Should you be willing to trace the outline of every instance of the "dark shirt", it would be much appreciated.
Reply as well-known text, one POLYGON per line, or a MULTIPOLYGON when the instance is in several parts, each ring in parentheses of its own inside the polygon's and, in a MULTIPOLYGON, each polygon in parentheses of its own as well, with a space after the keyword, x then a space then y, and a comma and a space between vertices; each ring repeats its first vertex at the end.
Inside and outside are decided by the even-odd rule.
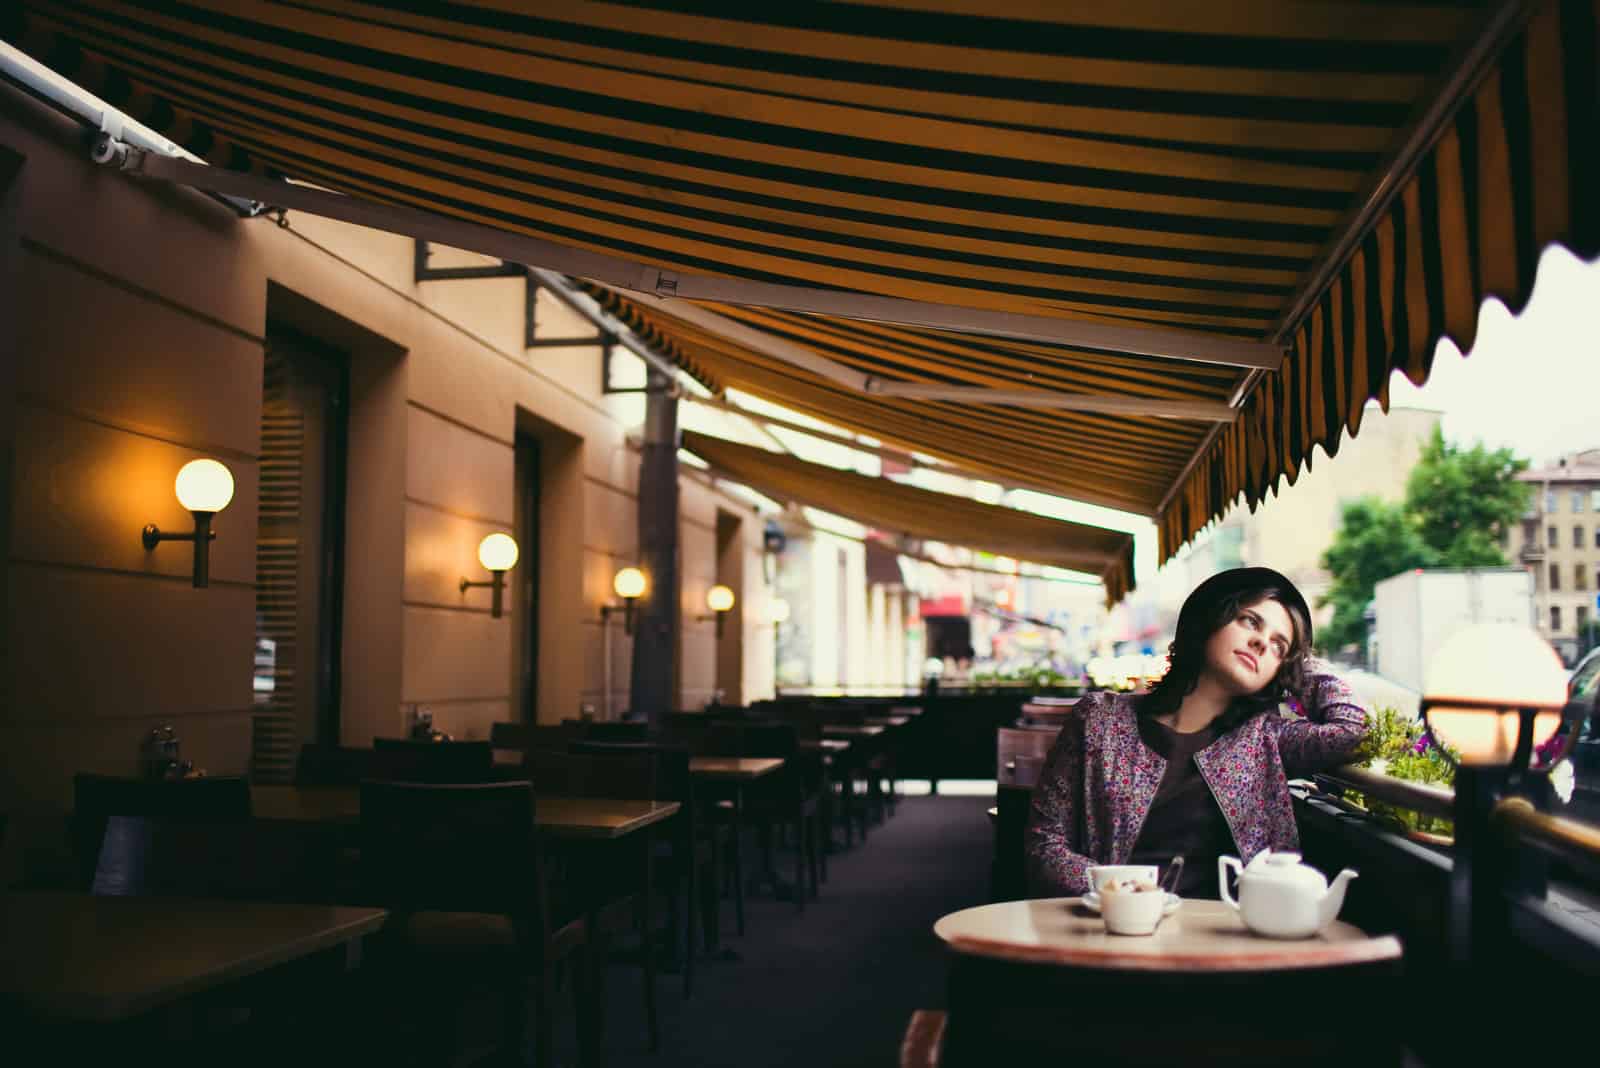
POLYGON ((1128 863, 1158 865, 1165 877, 1167 865, 1178 855, 1186 860, 1176 892, 1185 897, 1218 898, 1217 857, 1235 851, 1231 830, 1193 756, 1220 737, 1214 725, 1192 733, 1181 733, 1147 715, 1138 716, 1139 735, 1146 746, 1169 762, 1144 823, 1136 839, 1128 863))

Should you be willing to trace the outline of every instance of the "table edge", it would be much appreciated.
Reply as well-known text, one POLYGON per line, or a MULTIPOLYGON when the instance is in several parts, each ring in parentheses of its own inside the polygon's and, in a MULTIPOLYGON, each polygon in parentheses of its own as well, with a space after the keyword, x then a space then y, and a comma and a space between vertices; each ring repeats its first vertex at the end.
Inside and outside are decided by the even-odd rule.
MULTIPOLYGON (((283 947, 275 947, 235 961, 215 971, 170 984, 152 992, 113 992, 102 995, 81 993, 37 994, 24 991, 14 994, 19 1002, 46 1015, 62 1020, 103 1024, 125 1021, 202 991, 213 989, 377 932, 389 918, 389 910, 360 906, 308 906, 299 907, 322 907, 363 914, 346 920, 334 928, 294 942, 297 952, 285 953, 283 947)), ((280 905, 273 902, 248 902, 260 906, 280 905)))

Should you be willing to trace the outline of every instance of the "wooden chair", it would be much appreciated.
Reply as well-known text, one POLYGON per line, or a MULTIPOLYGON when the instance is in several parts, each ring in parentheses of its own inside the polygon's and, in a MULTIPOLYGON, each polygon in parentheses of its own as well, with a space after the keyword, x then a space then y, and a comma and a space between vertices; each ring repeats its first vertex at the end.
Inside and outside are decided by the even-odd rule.
MULTIPOLYGON (((627 855, 607 857, 604 878, 589 877, 584 886, 573 888, 579 895, 606 892, 606 900, 595 902, 598 929, 590 930, 591 952, 596 962, 594 998, 598 1004, 603 1002, 603 966, 606 960, 605 936, 612 930, 630 926, 640 937, 647 1028, 650 1050, 659 1050, 659 1030, 655 984, 656 971, 650 910, 653 887, 652 865, 647 851, 635 868, 627 855)), ((537 795, 621 799, 625 800, 656 800, 658 796, 658 761, 654 753, 638 752, 605 755, 564 753, 535 748, 527 753, 526 767, 537 795)))
POLYGON ((74 778, 74 810, 70 826, 80 889, 110 896, 158 893, 204 896, 241 896, 254 872, 240 867, 249 861, 250 790, 243 777, 205 777, 177 780, 138 779, 81 773, 74 778))
POLYGON ((795 831, 796 861, 794 896, 797 912, 804 909, 809 874, 811 896, 817 896, 820 882, 818 860, 822 846, 818 795, 807 788, 798 757, 798 734, 793 724, 753 722, 732 726, 716 726, 706 735, 707 755, 781 758, 785 763, 781 769, 752 783, 746 795, 746 812, 753 817, 761 831, 763 862, 768 873, 773 872, 772 837, 774 825, 792 825, 795 831))
POLYGON ((633 721, 590 722, 582 721, 568 721, 575 724, 574 731, 577 737, 585 741, 602 742, 644 742, 648 740, 650 732, 650 724, 644 721, 633 721))
POLYGON ((664 862, 669 913, 669 952, 678 949, 681 922, 685 997, 692 995, 694 973, 696 913, 698 907, 704 947, 708 953, 716 945, 719 933, 718 896, 717 892, 719 864, 718 834, 701 819, 690 769, 691 750, 683 744, 578 742, 570 748, 575 755, 620 756, 645 753, 654 756, 656 763, 656 799, 680 802, 681 809, 669 824, 660 861, 664 862), (687 907, 680 909, 680 890, 687 907))
MULTIPOLYGON (((413 1003, 418 990, 434 995, 455 989, 455 983, 490 978, 504 997, 504 1042, 520 1060, 530 979, 534 1002, 537 1064, 552 1063, 554 969, 586 943, 587 932, 582 918, 553 920, 540 842, 535 833, 535 797, 528 781, 485 784, 417 784, 368 781, 361 785, 362 869, 369 898, 391 910, 391 919, 374 948, 375 955, 389 954, 391 967, 378 971, 395 984, 382 1001, 390 1010, 413 1003)), ((593 1017, 583 984, 573 983, 580 1022, 593 1017)), ((579 1027, 579 1044, 587 1048, 596 1038, 587 1024, 579 1027)))
POLYGON ((374 738, 374 761, 380 774, 386 771, 398 780, 402 774, 405 781, 439 784, 463 784, 491 782, 493 769, 492 741, 456 741, 436 742, 418 739, 374 738))
POLYGON ((541 748, 563 753, 572 741, 578 740, 578 732, 566 725, 541 725, 520 723, 500 722, 492 724, 490 735, 491 759, 497 769, 503 770, 514 763, 518 776, 526 777, 520 768, 528 751, 541 748))
POLYGON ((913 1011, 901 1043, 899 1063, 901 1068, 939 1068, 947 1019, 945 1011, 920 1009, 913 1011))

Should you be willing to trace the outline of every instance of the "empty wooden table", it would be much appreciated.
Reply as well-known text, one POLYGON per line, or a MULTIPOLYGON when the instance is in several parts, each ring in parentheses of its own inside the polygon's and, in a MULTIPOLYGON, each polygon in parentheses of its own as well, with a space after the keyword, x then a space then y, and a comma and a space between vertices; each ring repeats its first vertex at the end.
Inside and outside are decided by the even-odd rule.
MULTIPOLYGON (((535 803, 535 824, 540 832, 563 838, 615 838, 633 833, 673 816, 679 809, 679 802, 552 796, 538 796, 535 803)), ((252 812, 256 818, 307 824, 358 824, 360 819, 360 789, 356 786, 312 787, 253 785, 251 789, 252 812)))
POLYGON ((1402 947, 1394 936, 1374 937, 1338 921, 1313 939, 1272 940, 1249 933, 1234 910, 1219 901, 1187 900, 1150 936, 1109 935, 1100 917, 1073 898, 1001 902, 953 913, 936 922, 934 932, 952 950, 946 1064, 959 1065, 984 1059, 1066 1055, 1123 1064, 1226 1063, 1230 1065, 1393 1063, 1400 1045, 1380 1013, 1351 1015, 1351 1005, 1391 1003, 1402 947))
POLYGON ((731 786, 732 800, 734 811, 734 829, 731 841, 736 923, 738 934, 743 935, 746 931, 744 899, 745 893, 742 860, 742 842, 744 823, 744 784, 774 773, 784 765, 783 758, 692 756, 690 762, 690 774, 698 780, 731 786))
POLYGON ((690 773, 699 779, 726 781, 751 781, 776 771, 784 765, 784 758, 718 757, 712 756, 693 756, 690 761, 690 773))
POLYGON ((859 737, 875 737, 884 733, 887 729, 883 724, 861 723, 859 724, 823 724, 822 730, 825 737, 830 736, 846 738, 859 737))
POLYGON ((96 896, 67 893, 7 893, 0 900, 0 994, 17 1001, 31 1013, 52 1019, 104 1023, 121 1021, 177 1001, 325 951, 352 947, 382 926, 388 914, 382 909, 230 901, 96 896))

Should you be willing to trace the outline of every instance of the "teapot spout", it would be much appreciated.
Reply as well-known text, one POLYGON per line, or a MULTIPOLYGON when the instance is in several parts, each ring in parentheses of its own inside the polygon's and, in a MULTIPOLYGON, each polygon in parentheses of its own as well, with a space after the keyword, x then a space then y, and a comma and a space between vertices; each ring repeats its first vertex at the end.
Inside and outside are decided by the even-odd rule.
POLYGON ((1340 872, 1328 888, 1320 904, 1319 929, 1324 929, 1336 919, 1342 906, 1348 884, 1359 876, 1357 872, 1347 868, 1340 872))

